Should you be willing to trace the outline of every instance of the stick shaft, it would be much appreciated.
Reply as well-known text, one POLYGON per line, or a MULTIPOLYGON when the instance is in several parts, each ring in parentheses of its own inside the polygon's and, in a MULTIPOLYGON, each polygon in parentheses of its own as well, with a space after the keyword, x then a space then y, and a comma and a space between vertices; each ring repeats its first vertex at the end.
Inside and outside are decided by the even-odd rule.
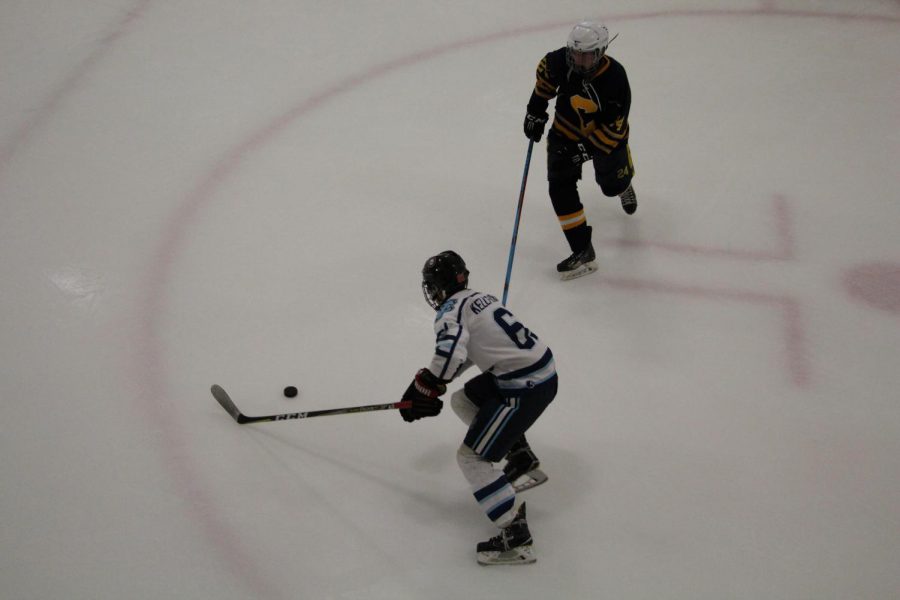
POLYGON ((411 407, 411 402, 405 401, 389 403, 365 405, 341 408, 257 416, 246 416, 236 406, 227 393, 221 386, 213 385, 210 392, 219 403, 232 417, 238 424, 244 424, 262 422, 291 420, 332 415, 347 414, 385 410, 407 408, 411 407))
POLYGON ((533 140, 529 140, 525 164, 522 178, 515 219, 509 255, 502 300, 502 304, 506 304, 507 300, 512 268, 517 240, 518 231, 526 186, 534 142, 533 140))

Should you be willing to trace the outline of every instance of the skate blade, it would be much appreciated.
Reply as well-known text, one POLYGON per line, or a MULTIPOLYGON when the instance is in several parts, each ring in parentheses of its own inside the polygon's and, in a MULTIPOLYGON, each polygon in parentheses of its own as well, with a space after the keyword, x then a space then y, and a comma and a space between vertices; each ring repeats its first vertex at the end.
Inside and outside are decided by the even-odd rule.
POLYGON ((548 480, 548 476, 540 469, 535 469, 521 476, 513 483, 513 487, 516 493, 531 489, 544 483, 548 480))
POLYGON ((569 271, 559 273, 561 280, 565 281, 581 277, 589 274, 597 270, 597 264, 595 260, 580 266, 576 269, 569 271))
POLYGON ((529 544, 525 546, 521 546, 505 551, 476 552, 477 562, 482 565, 519 565, 530 564, 536 562, 536 557, 533 553, 533 545, 529 544))

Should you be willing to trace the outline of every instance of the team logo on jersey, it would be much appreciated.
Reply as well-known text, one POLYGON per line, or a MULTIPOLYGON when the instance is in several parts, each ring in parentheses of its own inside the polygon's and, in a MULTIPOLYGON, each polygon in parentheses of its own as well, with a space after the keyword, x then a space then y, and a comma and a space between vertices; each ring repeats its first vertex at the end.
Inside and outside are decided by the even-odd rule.
POLYGON ((593 123, 594 115, 599 112, 600 108, 599 104, 592 99, 579 95, 573 95, 570 99, 570 103, 579 120, 579 129, 581 134, 586 136, 595 128, 595 124, 593 123))
POLYGON ((586 98, 580 95, 573 95, 570 100, 570 104, 575 111, 581 113, 593 114, 599 110, 599 105, 589 98, 586 98))
POLYGON ((453 310, 457 302, 456 298, 449 299, 441 306, 436 315, 435 320, 436 321, 440 320, 444 315, 453 310))

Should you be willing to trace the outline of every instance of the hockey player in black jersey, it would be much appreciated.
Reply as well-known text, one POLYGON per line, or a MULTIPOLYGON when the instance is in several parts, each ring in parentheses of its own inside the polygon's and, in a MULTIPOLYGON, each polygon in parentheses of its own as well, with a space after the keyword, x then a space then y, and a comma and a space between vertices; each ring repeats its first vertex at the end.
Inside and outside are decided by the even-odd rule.
POLYGON ((578 277, 596 270, 595 255, 591 240, 591 228, 587 223, 577 186, 585 162, 592 161, 596 181, 606 196, 618 196, 626 214, 633 214, 637 207, 637 198, 631 183, 634 172, 628 144, 629 132, 628 119, 631 101, 630 87, 624 67, 605 53, 610 40, 607 28, 600 24, 587 21, 576 24, 570 33, 566 46, 546 54, 537 67, 536 85, 528 103, 524 126, 525 136, 536 142, 540 141, 547 121, 549 101, 555 98, 555 115, 547 138, 549 195, 572 254, 556 266, 563 280, 578 277))

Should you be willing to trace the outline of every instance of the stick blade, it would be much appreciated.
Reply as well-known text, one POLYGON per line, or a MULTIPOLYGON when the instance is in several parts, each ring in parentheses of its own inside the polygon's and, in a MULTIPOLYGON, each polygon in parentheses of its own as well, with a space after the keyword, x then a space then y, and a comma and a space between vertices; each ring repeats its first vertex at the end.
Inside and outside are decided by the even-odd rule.
POLYGON ((245 417, 236 406, 227 393, 221 386, 214 384, 211 388, 211 392, 213 396, 217 401, 232 417, 235 421, 241 424, 245 421, 245 417))

